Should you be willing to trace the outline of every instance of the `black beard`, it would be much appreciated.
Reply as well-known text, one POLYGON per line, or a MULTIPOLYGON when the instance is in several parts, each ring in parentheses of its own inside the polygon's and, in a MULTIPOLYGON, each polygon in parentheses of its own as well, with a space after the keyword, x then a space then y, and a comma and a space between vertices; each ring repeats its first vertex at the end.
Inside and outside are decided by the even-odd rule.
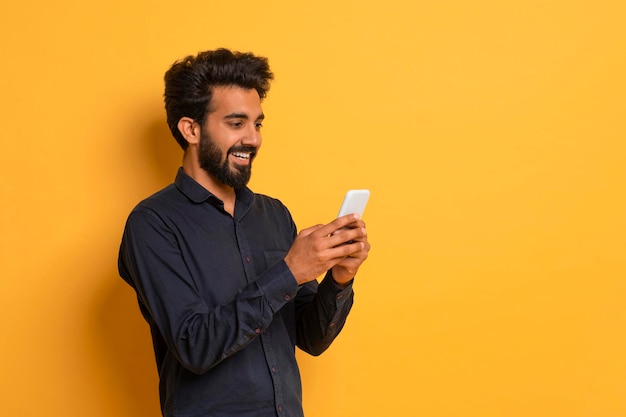
POLYGON ((225 159, 223 157, 223 153, 206 132, 202 131, 199 146, 199 165, 208 173, 224 184, 235 189, 240 189, 245 187, 249 181, 251 176, 251 165, 256 149, 251 147, 234 146, 229 149, 225 159), (228 154, 241 151, 252 153, 250 161, 247 165, 235 165, 231 167, 228 160, 228 154), (225 162, 221 162, 223 158, 225 162))

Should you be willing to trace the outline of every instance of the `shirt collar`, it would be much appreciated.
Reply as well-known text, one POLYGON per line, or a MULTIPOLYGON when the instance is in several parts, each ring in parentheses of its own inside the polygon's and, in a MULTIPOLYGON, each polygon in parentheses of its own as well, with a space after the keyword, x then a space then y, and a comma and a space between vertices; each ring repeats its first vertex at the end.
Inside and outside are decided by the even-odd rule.
MULTIPOLYGON (((218 205, 223 206, 223 202, 191 177, 185 173, 181 166, 178 170, 175 180, 176 187, 188 198, 195 203, 201 203, 207 201, 214 205, 218 205)), ((235 190, 237 205, 241 205, 247 209, 251 205, 254 200, 254 195, 248 187, 243 187, 245 188, 235 190)))

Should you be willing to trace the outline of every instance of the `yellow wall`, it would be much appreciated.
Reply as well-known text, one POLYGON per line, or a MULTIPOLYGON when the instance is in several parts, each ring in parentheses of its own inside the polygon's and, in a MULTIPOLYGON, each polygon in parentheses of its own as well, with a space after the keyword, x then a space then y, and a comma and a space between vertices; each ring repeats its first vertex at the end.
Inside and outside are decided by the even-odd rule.
POLYGON ((182 155, 165 127, 161 96, 163 73, 175 58, 222 45, 269 56, 277 78, 265 104, 264 146, 255 166, 251 187, 285 201, 301 228, 334 218, 345 189, 369 187, 373 194, 365 215, 374 249, 356 284, 356 304, 346 328, 333 347, 319 359, 300 356, 308 417, 369 416, 602 416, 626 416, 626 260, 626 120, 625 113, 626 81, 626 3, 620 0, 457 0, 172 2, 154 1, 56 2, 4 2, 0 12, 0 114, 2 118, 0 216, 2 282, 0 386, 2 415, 67 417, 142 416, 157 415, 156 375, 147 327, 140 318, 132 292, 117 276, 116 255, 123 224, 133 204, 171 181, 182 155))

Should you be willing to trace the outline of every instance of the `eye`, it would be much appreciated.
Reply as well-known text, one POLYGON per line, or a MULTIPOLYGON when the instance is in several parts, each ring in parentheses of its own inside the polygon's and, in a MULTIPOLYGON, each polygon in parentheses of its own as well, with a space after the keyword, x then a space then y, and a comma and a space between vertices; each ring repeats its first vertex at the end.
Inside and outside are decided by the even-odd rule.
POLYGON ((234 121, 234 122, 229 123, 231 127, 236 128, 241 128, 243 125, 243 123, 238 121, 234 121))
POLYGON ((263 124, 260 122, 256 122, 258 123, 255 123, 255 127, 258 131, 259 130, 263 127, 263 124))

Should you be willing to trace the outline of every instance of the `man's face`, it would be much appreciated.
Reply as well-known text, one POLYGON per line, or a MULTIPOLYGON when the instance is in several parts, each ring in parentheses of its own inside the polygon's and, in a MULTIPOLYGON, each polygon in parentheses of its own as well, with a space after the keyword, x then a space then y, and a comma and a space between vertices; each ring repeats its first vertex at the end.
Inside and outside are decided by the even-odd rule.
POLYGON ((259 96, 256 90, 230 87, 214 87, 209 112, 202 128, 199 146, 199 164, 208 174, 218 181, 234 189, 243 188, 249 181, 251 174, 251 164, 261 145, 261 123, 264 117, 259 96))

